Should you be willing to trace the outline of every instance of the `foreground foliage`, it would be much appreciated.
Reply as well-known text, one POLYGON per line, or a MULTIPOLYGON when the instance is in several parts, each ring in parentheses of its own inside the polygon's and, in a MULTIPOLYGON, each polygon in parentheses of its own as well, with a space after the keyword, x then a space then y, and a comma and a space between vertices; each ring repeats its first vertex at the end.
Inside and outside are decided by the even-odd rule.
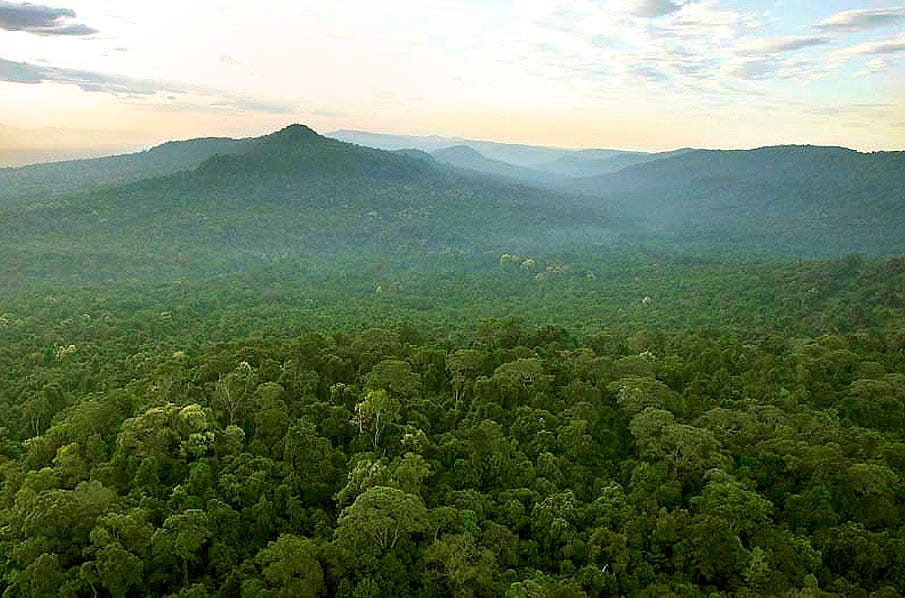
POLYGON ((0 320, 2 400, 0 480, 2 583, 5 596, 327 596, 670 596, 894 596, 905 592, 905 343, 901 334, 905 263, 901 259, 753 266, 745 272, 678 260, 644 268, 577 256, 510 260, 454 275, 393 274, 378 294, 371 272, 333 282, 266 272, 193 286, 90 289, 53 294, 9 296, 0 320), (523 312, 531 322, 486 317, 523 312), (409 319, 410 325, 373 325, 409 319))

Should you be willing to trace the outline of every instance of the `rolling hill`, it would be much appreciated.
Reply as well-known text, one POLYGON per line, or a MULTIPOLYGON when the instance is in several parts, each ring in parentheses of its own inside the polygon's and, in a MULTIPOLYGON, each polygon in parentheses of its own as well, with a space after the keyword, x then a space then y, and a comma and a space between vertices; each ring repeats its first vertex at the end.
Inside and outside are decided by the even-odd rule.
POLYGON ((522 167, 537 169, 542 165, 557 161, 561 158, 575 158, 580 160, 609 159, 623 154, 634 155, 640 153, 609 149, 572 149, 467 139, 456 137, 395 135, 352 130, 339 130, 327 134, 328 137, 373 148, 393 150, 399 149, 412 148, 432 153, 442 149, 464 145, 478 152, 485 158, 522 167))
POLYGON ((531 169, 491 159, 464 145, 436 151, 434 156, 419 150, 381 151, 322 136, 302 125, 292 125, 270 135, 246 140, 205 139, 167 144, 141 154, 20 169, 21 195, 0 203, 0 279, 5 290, 49 282, 82 284, 128 279, 157 280, 214 275, 293 263, 320 270, 348 271, 368 265, 392 270, 434 268, 455 260, 460 268, 472 257, 548 251, 637 252, 652 248, 678 253, 788 257, 900 254, 905 235, 905 152, 861 153, 841 148, 790 146, 743 151, 692 150, 633 165, 605 175, 552 179, 531 169))
POLYGON ((340 130, 328 134, 329 137, 368 147, 391 150, 415 149, 430 153, 442 161, 459 167, 497 175, 531 184, 556 185, 563 178, 592 176, 611 173, 632 165, 664 158, 691 151, 687 148, 657 153, 594 148, 586 149, 570 149, 466 139, 457 137, 394 135, 351 130, 340 130))
POLYGON ((463 169, 470 170, 525 183, 543 186, 555 184, 562 177, 497 160, 488 159, 476 150, 466 145, 458 145, 434 151, 431 155, 436 161, 463 169))
POLYGON ((232 272, 293 259, 306 259, 325 268, 338 262, 416 264, 426 257, 458 253, 499 252, 561 247, 577 243, 608 243, 619 230, 628 230, 627 224, 610 217, 602 206, 589 206, 560 194, 464 173, 421 156, 366 148, 323 137, 303 125, 292 125, 272 135, 243 141, 241 153, 216 155, 202 162, 196 169, 60 197, 50 203, 0 207, 0 226, 8 232, 0 242, 0 255, 6 281, 57 280, 110 280, 133 277, 174 277, 232 272))
POLYGON ((0 168, 0 206, 16 201, 41 201, 61 193, 70 193, 75 189, 84 189, 124 183, 195 168, 213 155, 240 153, 246 146, 246 141, 226 138, 200 138, 186 141, 171 141, 142 152, 99 158, 66 161, 11 168, 0 168))
POLYGON ((737 251, 761 251, 800 256, 858 253, 881 255, 900 253, 905 237, 905 152, 862 153, 845 148, 806 146, 779 146, 748 150, 695 150, 651 162, 631 166, 611 174, 572 180, 565 188, 597 198, 612 209, 642 220, 681 243, 698 248, 716 248, 722 246, 737 251))
POLYGON ((680 155, 693 150, 687 149, 681 149, 672 151, 656 153, 636 152, 627 152, 612 150, 584 150, 563 156, 550 162, 534 165, 535 169, 556 175, 571 177, 585 177, 609 174, 634 165, 680 155))

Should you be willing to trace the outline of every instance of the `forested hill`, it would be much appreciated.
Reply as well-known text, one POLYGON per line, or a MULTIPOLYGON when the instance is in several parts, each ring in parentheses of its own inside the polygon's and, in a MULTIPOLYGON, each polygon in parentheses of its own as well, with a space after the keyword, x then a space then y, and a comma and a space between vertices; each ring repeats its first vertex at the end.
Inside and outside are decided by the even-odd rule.
POLYGON ((863 153, 841 147, 801 146, 777 146, 748 150, 698 150, 685 148, 670 152, 652 153, 597 149, 573 150, 440 138, 399 137, 340 131, 335 135, 363 143, 393 147, 406 143, 431 149, 438 160, 463 168, 556 191, 586 195, 594 199, 587 205, 604 206, 610 211, 646 225, 645 233, 633 241, 669 244, 681 250, 794 257, 831 257, 854 253, 870 255, 896 255, 903 249, 900 240, 905 238, 905 152, 863 153))
MULTIPOLYGON (((665 334, 648 328, 627 336, 604 329, 579 341, 555 326, 535 328, 511 320, 485 322, 457 343, 431 325, 297 334, 290 331, 309 322, 303 313, 274 303, 251 311, 223 304, 225 294, 246 300, 254 290, 226 287, 199 296, 177 294, 163 312, 150 294, 102 291, 83 298, 64 292, 26 303, 5 303, 0 325, 0 510, 0 592, 9 597, 93 596, 504 597, 576 598, 614 596, 889 598, 905 593, 905 345, 900 308, 885 311, 893 331, 790 339, 769 332, 737 338, 727 331, 665 334), (263 316, 268 335, 259 334, 254 317, 263 316), (210 342, 217 329, 229 342, 210 342)), ((865 290, 903 293, 903 260, 850 265, 836 275, 837 307, 875 307, 865 290)), ((386 312, 378 308, 368 316, 376 324, 386 312)))
POLYGON ((459 145, 435 151, 431 154, 437 161, 460 168, 491 174, 496 176, 536 185, 543 185, 557 179, 552 174, 505 162, 487 158, 477 151, 466 145, 459 145))
MULTIPOLYGON (((484 158, 468 148, 441 151, 440 157, 457 157, 459 166, 495 171, 498 176, 452 167, 418 151, 382 151, 323 137, 304 125, 292 125, 270 135, 246 140, 206 139, 168 144, 142 154, 0 172, 0 177, 22 174, 16 196, 0 201, 0 269, 6 290, 60 281, 83 283, 144 278, 163 280, 246 271, 302 258, 312 259, 324 269, 382 262, 391 270, 436 267, 443 259, 518 253, 585 250, 626 254, 652 248, 740 256, 840 256, 848 254, 891 255, 901 253, 905 229, 905 152, 864 154, 840 148, 777 147, 748 151, 685 151, 599 177, 514 182, 538 171, 484 158)), ((618 159, 626 155, 600 150, 572 153, 592 159, 618 159)))
POLYGON ((905 232, 905 152, 860 153, 846 148, 805 146, 780 146, 749 150, 696 150, 623 169, 616 173, 573 181, 567 188, 597 197, 627 214, 645 219, 658 230, 669 232, 680 243, 701 248, 730 247, 736 250, 767 251, 796 255, 838 255, 846 253, 895 254, 901 251, 905 232))
POLYGON ((600 175, 616 172, 633 165, 644 163, 682 154, 694 150, 686 149, 680 149, 672 151, 657 153, 610 151, 606 150, 584 150, 567 154, 553 161, 535 165, 534 168, 552 174, 573 177, 584 177, 600 175))
POLYGON ((14 168, 0 168, 0 207, 15 201, 30 202, 45 200, 50 196, 71 192, 76 189, 120 184, 196 168, 200 164, 214 155, 241 152, 247 146, 246 141, 226 138, 200 138, 184 141, 171 141, 142 152, 100 158, 65 161, 14 168))
POLYGON ((246 141, 241 154, 212 156, 194 170, 88 192, 80 192, 29 205, 0 207, 0 223, 7 232, 0 242, 0 252, 9 274, 6 279, 112 280, 135 276, 164 278, 217 274, 251 268, 298 256, 332 259, 345 255, 362 261, 389 260, 396 264, 415 262, 430 254, 521 251, 580 243, 608 242, 616 229, 627 226, 606 214, 604 206, 584 206, 558 192, 544 191, 460 171, 419 156, 366 148, 323 137, 303 125, 293 125, 266 137, 246 141))
MULTIPOLYGON (((886 245, 900 242, 902 156, 816 148, 776 148, 744 153, 693 152, 590 181, 582 196, 531 187, 446 165, 417 150, 380 151, 329 139, 300 124, 242 143, 239 153, 189 145, 154 177, 97 186, 90 167, 73 189, 0 204, 0 592, 3 597, 437 597, 576 598, 609 596, 670 597, 892 598, 905 592, 905 258, 752 261, 748 242, 790 238, 789 253, 829 245, 836 254, 891 232, 886 245), (852 225, 856 214, 886 218, 872 229, 852 225), (847 237, 811 238, 827 231, 847 231, 847 237), (643 230, 618 209, 648 222, 643 230), (691 255, 694 246, 723 252, 691 255)), ((507 148, 522 157, 533 148, 507 148)))

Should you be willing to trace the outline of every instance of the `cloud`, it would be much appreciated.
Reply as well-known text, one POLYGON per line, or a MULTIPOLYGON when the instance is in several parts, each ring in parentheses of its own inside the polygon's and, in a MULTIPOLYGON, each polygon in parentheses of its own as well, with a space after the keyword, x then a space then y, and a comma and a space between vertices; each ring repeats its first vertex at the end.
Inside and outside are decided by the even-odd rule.
POLYGON ((677 34, 686 38, 690 36, 706 37, 713 43, 720 43, 724 40, 730 40, 736 38, 742 31, 756 28, 759 24, 752 15, 740 13, 736 11, 722 9, 716 0, 704 0, 699 2, 683 4, 681 11, 672 19, 662 26, 662 32, 677 34))
POLYGON ((819 23, 816 27, 825 31, 844 32, 861 31, 880 27, 896 23, 905 19, 905 7, 895 7, 891 8, 852 10, 836 13, 819 23))
POLYGON ((848 103, 844 104, 840 104, 812 107, 807 108, 806 113, 822 116, 827 116, 838 117, 856 115, 870 115, 871 118, 875 119, 879 118, 895 109, 895 104, 887 103, 848 103))
POLYGON ((869 61, 868 61, 864 68, 856 73, 856 76, 862 77, 883 72, 891 66, 887 60, 879 59, 874 59, 869 61))
POLYGON ((787 57, 780 54, 774 55, 755 55, 738 57, 722 66, 720 75, 742 81, 787 80, 792 79, 802 83, 822 79, 830 72, 822 62, 816 62, 812 59, 803 57, 787 57))
POLYGON ((101 92, 113 94, 127 94, 150 95, 161 91, 188 92, 186 88, 175 85, 95 72, 38 65, 24 62, 14 62, 0 58, 0 80, 17 83, 36 84, 47 82, 56 82, 75 85, 88 92, 101 92))
POLYGON ((670 0, 638 0, 631 12, 634 16, 649 18, 655 18, 678 12, 682 6, 670 0))
POLYGON ((849 47, 842 51, 845 53, 855 55, 881 55, 899 53, 905 51, 905 34, 898 39, 874 42, 868 42, 849 47))
POLYGON ((740 54, 751 55, 764 55, 777 54, 796 51, 810 47, 822 45, 829 43, 829 39, 821 36, 790 36, 748 40, 739 45, 739 50, 740 54))
POLYGON ((766 59, 757 59, 755 60, 747 60, 734 63, 728 66, 727 71, 733 78, 744 80, 762 80, 772 78, 776 73, 778 66, 776 62, 766 59))
POLYGON ((148 97, 164 94, 196 97, 202 100, 194 105, 200 109, 236 110, 246 112, 282 114, 293 112, 294 107, 278 102, 223 93, 217 90, 179 83, 138 79, 120 75, 10 61, 0 58, 0 81, 25 84, 57 83, 74 85, 87 92, 104 93, 121 97, 148 97))
POLYGON ((353 115, 349 112, 334 110, 316 109, 318 110, 311 110, 307 111, 307 114, 328 118, 348 118, 353 115))
POLYGON ((0 0, 0 29, 11 31, 22 31, 38 35, 49 36, 85 36, 95 34, 97 30, 82 24, 68 22, 76 17, 76 13, 72 9, 52 7, 27 3, 14 3, 4 0, 0 0))
POLYGON ((235 97, 228 97, 208 104, 210 107, 230 109, 245 112, 251 112, 267 114, 285 114, 294 112, 294 107, 284 103, 275 101, 237 96, 235 97))
POLYGON ((656 82, 663 82, 669 80, 668 76, 654 65, 646 64, 640 64, 632 67, 630 70, 631 73, 647 81, 656 82))
POLYGON ((837 61, 844 62, 858 56, 879 56, 896 54, 905 52, 905 33, 897 38, 889 40, 868 42, 853 45, 834 52, 834 57, 837 61))

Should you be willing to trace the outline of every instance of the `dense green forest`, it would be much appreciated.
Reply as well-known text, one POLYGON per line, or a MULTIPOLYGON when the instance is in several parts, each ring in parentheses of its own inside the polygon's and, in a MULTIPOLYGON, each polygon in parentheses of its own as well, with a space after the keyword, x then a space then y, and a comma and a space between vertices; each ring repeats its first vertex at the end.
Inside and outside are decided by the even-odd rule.
POLYGON ((896 596, 905 591, 905 495, 905 339, 902 335, 905 261, 856 259, 743 268, 684 259, 642 269, 653 257, 597 262, 595 277, 608 279, 611 299, 587 275, 541 269, 537 255, 532 273, 510 259, 459 277, 404 281, 378 292, 369 276, 287 285, 288 272, 269 270, 194 284, 77 289, 8 295, 0 321, 3 577, 5 596, 269 596, 538 596, 677 595, 896 596))
MULTIPOLYGON (((606 190, 543 187, 455 168, 419 151, 379 151, 321 137, 306 127, 294 126, 262 138, 175 143, 132 157, 0 172, 17 183, 0 196, 0 587, 4 597, 72 596, 506 596, 510 597, 683 596, 893 597, 905 594, 905 287, 900 154, 863 154, 823 148, 781 148, 741 153, 683 151, 668 155, 589 154, 587 158, 636 164, 609 176, 606 190), (847 221, 858 204, 864 221, 847 221)), ((514 145, 503 150, 561 161, 563 157, 514 145)))
MULTIPOLYGON (((839 148, 779 147, 748 151, 679 151, 606 175, 542 181, 533 176, 517 180, 450 166, 420 151, 382 151, 325 138, 304 125, 292 125, 270 135, 246 140, 204 139, 164 145, 141 154, 0 171, 0 274, 4 279, 0 292, 64 283, 70 285, 192 279, 256 270, 276 262, 306 260, 329 272, 343 272, 389 264, 391 270, 461 271, 505 253, 527 254, 569 252, 626 256, 668 253, 738 259, 833 258, 855 253, 874 257, 900 254, 905 233, 905 152, 860 153, 839 148)), ((451 152, 475 159, 476 150, 463 146, 451 152)), ((499 162, 512 171, 525 168, 499 162)))

